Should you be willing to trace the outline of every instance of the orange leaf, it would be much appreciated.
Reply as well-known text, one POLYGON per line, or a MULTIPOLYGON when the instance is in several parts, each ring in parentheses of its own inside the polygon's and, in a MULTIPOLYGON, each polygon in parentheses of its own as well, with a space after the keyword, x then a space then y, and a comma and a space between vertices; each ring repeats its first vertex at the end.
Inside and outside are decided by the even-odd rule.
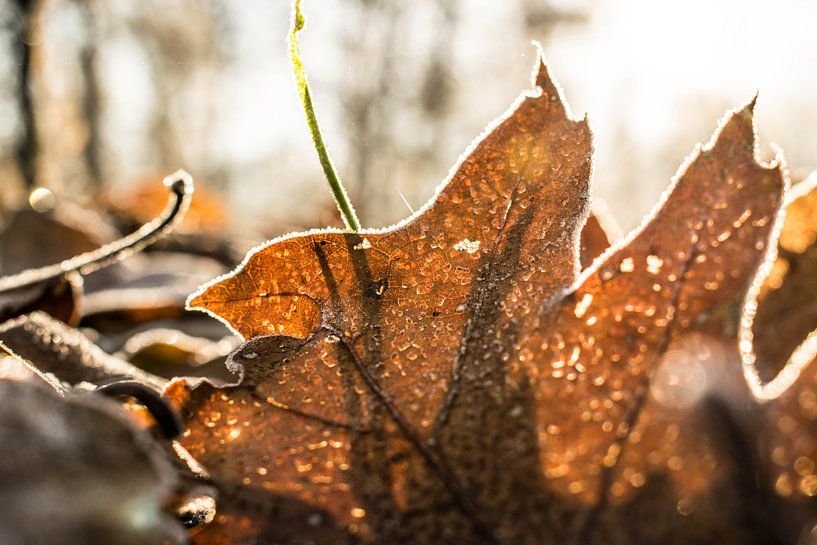
POLYGON ((754 100, 727 116, 709 144, 692 154, 653 214, 632 234, 609 249, 580 275, 579 235, 589 257, 605 247, 593 225, 581 231, 588 214, 591 141, 586 122, 571 120, 558 90, 540 61, 533 87, 474 145, 426 208, 391 229, 354 234, 331 230, 286 236, 256 248, 236 271, 192 295, 189 306, 211 312, 249 340, 227 362, 243 376, 236 386, 174 380, 165 393, 183 412, 189 428, 182 444, 207 467, 222 495, 215 523, 195 536, 196 543, 238 543, 246 539, 301 542, 446 543, 761 543, 795 536, 800 527, 778 528, 770 518, 753 514, 774 492, 753 477, 766 470, 762 434, 748 435, 745 422, 769 417, 744 380, 742 363, 752 354, 745 333, 756 274, 775 248, 786 178, 781 166, 757 163, 752 115, 754 100))

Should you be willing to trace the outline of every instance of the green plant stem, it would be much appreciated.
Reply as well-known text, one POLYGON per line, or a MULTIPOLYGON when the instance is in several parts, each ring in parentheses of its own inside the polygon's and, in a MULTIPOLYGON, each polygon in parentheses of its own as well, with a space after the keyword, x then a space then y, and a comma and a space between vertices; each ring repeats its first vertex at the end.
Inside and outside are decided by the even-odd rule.
POLYGON ((305 21, 301 11, 301 0, 293 0, 292 19, 288 37, 289 41, 290 58, 298 90, 302 103, 313 144, 324 172, 326 179, 338 208, 348 229, 354 232, 360 230, 360 224, 346 191, 333 165, 322 136, 313 105, 310 89, 301 58, 300 50, 297 39, 297 32, 303 29, 305 21))

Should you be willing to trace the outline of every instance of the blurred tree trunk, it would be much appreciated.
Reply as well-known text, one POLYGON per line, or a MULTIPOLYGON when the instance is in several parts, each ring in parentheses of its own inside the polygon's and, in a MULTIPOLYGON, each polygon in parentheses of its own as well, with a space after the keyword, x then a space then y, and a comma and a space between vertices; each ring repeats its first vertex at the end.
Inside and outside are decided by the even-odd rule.
POLYGON ((208 74, 217 73, 226 61, 220 45, 226 38, 227 27, 225 10, 221 2, 214 0, 176 0, 162 15, 161 19, 153 19, 150 11, 138 13, 132 24, 136 34, 141 40, 149 55, 151 75, 156 95, 156 105, 151 130, 160 168, 177 168, 188 163, 195 166, 196 174, 217 172, 208 150, 209 143, 208 120, 216 114, 213 101, 221 98, 205 92, 198 86, 205 82, 208 74), (191 115, 191 102, 197 105, 196 116, 191 115))
POLYGON ((17 84, 17 92, 18 108, 21 121, 21 130, 16 148, 17 161, 23 182, 28 189, 33 188, 37 183, 37 157, 39 149, 37 133, 35 108, 32 83, 34 74, 34 66, 32 49, 39 44, 39 24, 38 17, 42 4, 42 0, 13 0, 18 12, 18 23, 16 27, 13 43, 18 71, 17 84))
POLYGON ((523 0, 521 4, 522 15, 526 32, 530 35, 543 43, 547 42, 553 32, 560 24, 585 24, 588 20, 588 13, 580 9, 560 7, 557 2, 534 0, 523 0))
POLYGON ((78 4, 80 8, 85 29, 85 42, 80 53, 80 61, 84 90, 82 101, 82 110, 87 129, 87 137, 83 152, 83 156, 89 182, 93 188, 98 188, 102 185, 104 178, 101 161, 101 134, 100 123, 102 104, 101 106, 102 95, 100 86, 97 62, 100 35, 97 19, 97 3, 93 0, 78 0, 78 4))

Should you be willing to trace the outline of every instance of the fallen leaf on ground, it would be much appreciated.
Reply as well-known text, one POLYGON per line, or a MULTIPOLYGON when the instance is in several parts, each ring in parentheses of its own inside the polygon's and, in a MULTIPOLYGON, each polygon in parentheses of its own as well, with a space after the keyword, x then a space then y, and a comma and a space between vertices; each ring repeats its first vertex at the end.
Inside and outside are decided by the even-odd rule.
POLYGON ((531 89, 476 143, 427 207, 392 229, 354 233, 326 230, 286 236, 255 249, 235 272, 202 288, 188 305, 211 312, 248 340, 227 362, 242 378, 236 386, 216 387, 204 381, 174 380, 165 391, 190 426, 181 443, 208 469, 221 497, 214 523, 194 536, 196 544, 237 544, 250 539, 293 542, 450 543, 763 543, 792 541, 802 529, 756 514, 764 503, 785 499, 751 477, 766 470, 756 434, 747 436, 744 422, 764 413, 746 383, 738 343, 744 316, 741 311, 757 272, 775 247, 780 208, 787 181, 779 162, 765 166, 756 161, 752 101, 727 115, 710 142, 692 155, 653 214, 629 236, 609 249, 580 275, 580 235, 588 215, 591 142, 586 122, 572 118, 541 61, 531 89))

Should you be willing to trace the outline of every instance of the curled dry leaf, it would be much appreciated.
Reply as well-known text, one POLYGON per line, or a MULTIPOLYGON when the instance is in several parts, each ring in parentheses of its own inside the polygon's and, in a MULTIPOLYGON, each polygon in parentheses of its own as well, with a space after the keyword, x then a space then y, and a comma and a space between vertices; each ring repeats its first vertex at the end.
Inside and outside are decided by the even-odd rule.
POLYGON ((137 252, 169 232, 182 219, 189 204, 193 188, 192 178, 185 171, 179 171, 165 178, 165 184, 171 191, 171 198, 162 214, 129 235, 93 250, 75 256, 70 259, 44 267, 28 269, 18 273, 0 277, 0 322, 37 310, 45 310, 66 322, 75 322, 80 316, 81 281, 77 280, 78 276, 88 274, 120 261, 137 252))
MULTIPOLYGON (((195 194, 184 217, 171 236, 163 238, 152 249, 157 250, 204 256, 218 261, 231 268, 240 260, 248 246, 238 243, 234 232, 228 241, 223 236, 227 223, 227 210, 224 196, 213 191, 205 184, 198 180, 195 194)), ((123 228, 129 229, 149 220, 161 212, 166 199, 161 187, 162 176, 158 174, 147 176, 100 196, 100 200, 123 228)))
POLYGON ((763 449, 744 423, 770 415, 753 398, 744 378, 738 340, 747 318, 740 313, 756 273, 775 247, 786 177, 779 163, 766 167, 756 161, 752 101, 727 115, 710 143, 693 153, 656 209, 640 228, 605 252, 580 275, 579 237, 588 214, 591 138, 586 122, 572 120, 544 65, 539 62, 534 85, 473 147, 427 207, 392 229, 358 233, 318 231, 281 238, 254 250, 234 273, 201 289, 188 304, 216 315, 249 340, 227 362, 243 376, 238 385, 220 388, 204 382, 172 381, 165 393, 182 411, 189 428, 182 443, 208 469, 222 496, 214 523, 195 536, 196 543, 240 543, 248 539, 291 542, 452 543, 760 543, 793 541, 800 530, 756 514, 763 501, 784 500, 755 476, 765 474, 763 449))
POLYGON ((106 354, 78 331, 60 322, 41 312, 35 312, 7 322, 0 325, 0 346, 34 365, 39 372, 52 375, 61 382, 72 386, 85 382, 92 384, 99 384, 120 379, 137 380, 142 383, 157 389, 163 389, 165 380, 145 372, 124 361, 106 354))

